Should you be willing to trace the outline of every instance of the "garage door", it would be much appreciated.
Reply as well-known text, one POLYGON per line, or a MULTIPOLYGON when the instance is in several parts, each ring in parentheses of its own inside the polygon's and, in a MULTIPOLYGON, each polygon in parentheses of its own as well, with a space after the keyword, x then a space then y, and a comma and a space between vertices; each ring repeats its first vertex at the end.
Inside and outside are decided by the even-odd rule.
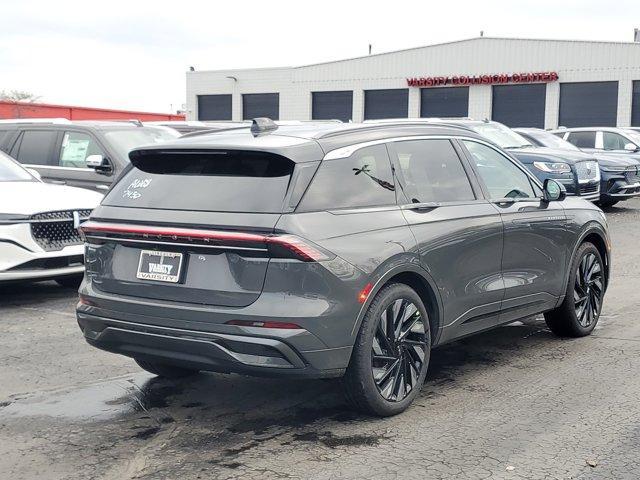
POLYGON ((279 120, 279 93, 266 93, 264 94, 243 94, 243 119, 248 120, 260 117, 267 117, 273 120, 279 120))
POLYGON ((492 119, 511 127, 529 127, 544 128, 546 97, 546 84, 527 84, 523 85, 507 85, 493 86, 492 105, 492 119))
POLYGON ((564 83, 560 85, 560 102, 559 125, 567 127, 602 126, 616 126, 617 120, 618 82, 583 82, 579 83, 564 83))
POLYGON ((324 92, 312 92, 312 119, 316 120, 333 119, 338 119, 347 122, 352 119, 353 103, 353 91, 326 91, 324 92))
POLYGON ((365 90, 364 118, 369 119, 400 118, 408 118, 408 89, 384 89, 382 90, 365 90))
POLYGON ((420 113, 421 117, 464 117, 468 116, 469 87, 446 87, 444 88, 421 88, 421 104, 420 113))
POLYGON ((633 89, 632 112, 632 121, 631 126, 640 126, 640 80, 633 82, 633 89))
POLYGON ((198 105, 198 120, 232 120, 232 95, 228 94, 222 94, 220 95, 197 95, 198 105))

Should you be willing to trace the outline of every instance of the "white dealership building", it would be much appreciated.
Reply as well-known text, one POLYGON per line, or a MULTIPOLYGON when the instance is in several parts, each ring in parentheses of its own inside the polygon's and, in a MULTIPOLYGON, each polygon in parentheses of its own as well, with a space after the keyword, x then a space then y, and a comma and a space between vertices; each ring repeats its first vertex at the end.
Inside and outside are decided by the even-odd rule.
POLYGON ((561 126, 619 126, 640 125, 640 42, 573 41, 478 37, 470 39, 318 64, 295 67, 200 71, 187 71, 187 118, 194 120, 241 120, 264 116, 284 120, 338 119, 358 122, 366 119, 408 117, 448 117, 467 116, 479 119, 489 118, 514 126, 532 126, 546 128, 561 126))

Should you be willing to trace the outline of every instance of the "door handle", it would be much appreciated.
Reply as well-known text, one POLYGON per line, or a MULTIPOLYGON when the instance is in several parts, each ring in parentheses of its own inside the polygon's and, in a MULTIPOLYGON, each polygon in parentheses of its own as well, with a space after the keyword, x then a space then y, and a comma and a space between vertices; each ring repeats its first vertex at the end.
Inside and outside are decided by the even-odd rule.
POLYGON ((105 191, 109 189, 110 188, 106 185, 96 185, 96 189, 105 191))
POLYGON ((48 180, 49 182, 50 183, 58 185, 66 185, 67 183, 66 181, 60 180, 48 180))
POLYGON ((504 198, 498 199, 493 201, 494 204, 513 204, 517 202, 518 200, 514 198, 506 197, 508 198, 504 198))
POLYGON ((405 210, 420 211, 432 210, 441 206, 441 203, 437 202, 422 202, 418 203, 412 203, 401 206, 401 209, 405 210))

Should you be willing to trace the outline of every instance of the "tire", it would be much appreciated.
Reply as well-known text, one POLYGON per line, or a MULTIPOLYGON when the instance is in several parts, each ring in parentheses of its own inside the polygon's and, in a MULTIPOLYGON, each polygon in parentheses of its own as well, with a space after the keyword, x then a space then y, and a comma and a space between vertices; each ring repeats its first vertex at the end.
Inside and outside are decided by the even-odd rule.
POLYGON ((142 368, 148 372, 163 378, 174 379, 182 378, 197 374, 198 370, 189 369, 152 361, 135 358, 136 363, 142 368))
POLYGON ((346 397, 355 408, 365 413, 383 417, 399 414, 408 408, 420 391, 425 379, 429 362, 431 346, 431 339, 428 313, 418 294, 406 284, 395 283, 384 287, 375 297, 368 308, 356 339, 351 359, 343 380, 346 397), (393 318, 394 331, 387 335, 388 329, 387 318, 393 318), (403 319, 398 328, 398 318, 403 319))
POLYGON ((592 243, 584 242, 577 250, 571 265, 569 279, 563 303, 555 309, 545 313, 545 320, 547 325, 554 334, 563 337, 582 337, 590 334, 597 324, 601 310, 604 296, 605 276, 603 259, 597 249, 592 243))
POLYGON ((599 202, 599 206, 602 208, 608 208, 613 206, 619 202, 618 200, 604 200, 606 201, 601 201, 599 202))
POLYGON ((55 278, 55 282, 62 287, 67 288, 72 288, 78 290, 83 278, 83 274, 79 275, 74 275, 55 278))

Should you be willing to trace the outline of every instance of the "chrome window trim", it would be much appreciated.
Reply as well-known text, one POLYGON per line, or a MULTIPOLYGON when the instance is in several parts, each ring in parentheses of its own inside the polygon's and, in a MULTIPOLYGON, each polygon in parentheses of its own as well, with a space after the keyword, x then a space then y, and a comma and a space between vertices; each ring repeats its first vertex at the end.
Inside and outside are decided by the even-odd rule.
POLYGON ((333 160, 343 158, 347 158, 360 149, 372 146, 402 141, 437 139, 445 139, 447 140, 455 138, 460 139, 474 139, 473 137, 446 135, 416 135, 414 136, 405 136, 393 137, 382 139, 359 143, 352 145, 332 150, 326 153, 322 160, 333 160))

